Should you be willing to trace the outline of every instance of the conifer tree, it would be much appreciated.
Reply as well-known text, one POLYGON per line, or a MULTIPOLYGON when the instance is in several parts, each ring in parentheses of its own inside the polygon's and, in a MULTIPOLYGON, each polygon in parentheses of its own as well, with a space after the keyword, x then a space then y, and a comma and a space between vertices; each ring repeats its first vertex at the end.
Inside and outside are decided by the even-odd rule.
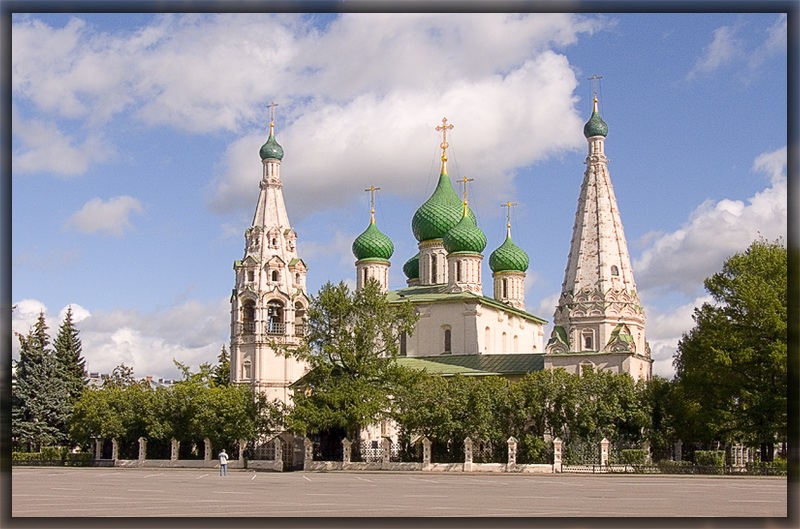
POLYGON ((230 372, 230 356, 224 344, 223 343, 218 359, 218 364, 212 368, 212 379, 217 386, 229 386, 231 381, 230 372))
POLYGON ((69 306, 66 314, 53 344, 56 358, 67 386, 69 401, 71 405, 79 399, 87 383, 87 376, 85 368, 85 360, 82 356, 82 345, 79 336, 79 330, 74 326, 72 310, 69 306))
POLYGON ((44 316, 41 312, 39 317, 27 336, 19 336, 21 346, 20 357, 17 367, 17 383, 12 393, 12 435, 16 442, 32 450, 37 450, 42 446, 59 443, 66 441, 64 429, 69 412, 67 400, 67 386, 60 374, 59 366, 51 347, 44 316))

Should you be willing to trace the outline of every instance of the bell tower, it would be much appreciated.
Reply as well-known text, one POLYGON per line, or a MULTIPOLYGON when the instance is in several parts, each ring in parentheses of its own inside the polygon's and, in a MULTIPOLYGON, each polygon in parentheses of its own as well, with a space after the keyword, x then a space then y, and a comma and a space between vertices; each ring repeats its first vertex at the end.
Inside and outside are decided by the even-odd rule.
POLYGON ((266 394, 268 399, 289 403, 291 399, 290 385, 304 374, 305 365, 295 359, 282 356, 272 344, 278 344, 290 347, 301 343, 305 329, 305 317, 309 301, 306 291, 307 266, 297 255, 297 235, 290 225, 283 197, 280 167, 284 152, 274 137, 274 119, 276 103, 270 105, 269 137, 260 150, 262 168, 257 205, 251 226, 245 232, 245 249, 243 259, 234 262, 235 282, 231 297, 231 383, 250 385, 254 390, 266 394))
POLYGON ((609 128, 598 112, 598 100, 595 90, 592 115, 584 127, 584 134, 588 142, 588 154, 585 162, 586 168, 580 193, 570 249, 560 298, 554 314, 554 328, 546 348, 545 367, 564 367, 576 373, 586 367, 620 373, 627 372, 636 380, 650 378, 652 361, 645 335, 645 312, 639 301, 622 224, 608 168, 608 161, 603 147, 609 128))

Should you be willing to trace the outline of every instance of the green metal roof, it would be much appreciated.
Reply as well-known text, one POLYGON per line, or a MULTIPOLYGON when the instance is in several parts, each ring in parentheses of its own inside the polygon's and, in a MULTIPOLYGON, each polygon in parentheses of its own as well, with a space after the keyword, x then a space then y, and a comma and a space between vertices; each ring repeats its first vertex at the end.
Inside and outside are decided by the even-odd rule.
POLYGON ((371 222, 365 231, 358 236, 353 243, 352 247, 352 251, 354 255, 358 260, 373 259, 389 260, 394 252, 394 247, 392 241, 378 229, 374 222, 371 222))
POLYGON ((481 254, 487 245, 487 240, 485 235, 476 224, 475 220, 465 213, 461 220, 443 236, 443 245, 445 249, 449 254, 463 252, 470 253, 481 254))
MULTIPOLYGON (((463 203, 456 193, 447 173, 441 172, 436 188, 430 197, 415 213, 412 219, 412 231, 416 239, 421 242, 427 240, 440 239, 463 218, 463 203)), ((474 214, 470 209, 469 214, 473 221, 475 220, 474 214)))
POLYGON ((278 143, 272 134, 270 134, 265 144, 261 148, 259 153, 262 160, 269 159, 275 159, 280 160, 284 157, 284 152, 282 148, 278 143))
POLYGON ((515 271, 524 272, 528 269, 529 263, 529 258, 527 254, 513 242, 509 233, 503 243, 490 256, 489 263, 490 269, 494 272, 515 271))
POLYGON ((409 287, 387 292, 387 299, 391 302, 409 301, 413 304, 417 304, 472 301, 501 310, 527 320, 543 324, 547 323, 545 320, 527 312, 516 308, 510 305, 488 297, 468 292, 447 293, 448 284, 438 284, 409 287))
POLYGON ((418 357, 397 357, 396 360, 399 365, 416 369, 423 369, 432 374, 438 374, 444 376, 458 374, 473 376, 506 375, 520 375, 534 371, 544 370, 544 356, 540 354, 485 354, 477 355, 471 354, 469 355, 457 355, 418 357))
POLYGON ((403 266, 403 271, 408 279, 419 279, 419 253, 410 258, 403 266))

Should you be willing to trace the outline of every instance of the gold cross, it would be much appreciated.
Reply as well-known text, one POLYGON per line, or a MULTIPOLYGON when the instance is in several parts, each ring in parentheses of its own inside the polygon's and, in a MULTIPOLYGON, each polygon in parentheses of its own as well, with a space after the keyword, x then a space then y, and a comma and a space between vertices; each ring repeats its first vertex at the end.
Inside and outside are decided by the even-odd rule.
POLYGON ((597 94, 597 85, 600 79, 602 79, 602 76, 598 76, 597 74, 594 74, 590 77, 586 79, 594 81, 593 82, 593 95, 596 100, 597 94))
POLYGON ((465 205, 467 202, 467 182, 471 182, 475 180, 474 179, 464 176, 463 178, 458 180, 463 184, 463 201, 465 205))
POLYGON ((370 192, 371 196, 370 198, 371 202, 370 201, 371 209, 371 223, 374 224, 374 212, 375 214, 374 201, 375 191, 380 190, 381 188, 371 185, 370 188, 363 190, 366 192, 370 192))
POLYGON ((270 110, 270 135, 272 136, 274 132, 274 127, 275 107, 279 105, 273 101, 268 107, 270 110))
POLYGON ((443 150, 442 157, 443 162, 447 160, 446 155, 446 150, 449 145, 446 138, 447 136, 447 130, 450 130, 454 128, 454 124, 447 124, 447 118, 443 117, 442 121, 442 125, 435 128, 436 131, 442 131, 443 135, 443 140, 440 146, 443 150))
POLYGON ((511 208, 516 206, 519 204, 508 201, 500 206, 503 207, 507 208, 507 228, 509 232, 509 236, 510 234, 510 229, 511 225, 510 218, 511 212, 511 208))

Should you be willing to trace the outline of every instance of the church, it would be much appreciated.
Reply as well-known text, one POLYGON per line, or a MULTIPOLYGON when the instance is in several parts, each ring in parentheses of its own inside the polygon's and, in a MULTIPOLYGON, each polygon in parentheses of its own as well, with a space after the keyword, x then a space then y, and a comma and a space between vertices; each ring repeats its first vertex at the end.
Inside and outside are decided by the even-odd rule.
MULTIPOLYGON (((513 240, 509 213, 505 240, 489 254, 492 296, 485 294, 481 269, 488 242, 467 202, 467 177, 457 181, 465 187, 460 197, 447 170, 447 131, 454 127, 445 120, 435 129, 442 133, 440 174, 436 188, 411 218, 411 229, 420 250, 403 264, 407 287, 388 291, 393 243, 375 224, 373 186, 371 216, 367 228, 353 242, 357 289, 373 278, 381 285, 390 302, 411 301, 420 317, 413 334, 401 337, 399 363, 440 375, 500 375, 514 380, 532 371, 561 368, 576 374, 588 368, 630 374, 634 380, 650 380, 653 364, 645 334, 645 314, 638 298, 621 220, 609 173, 605 149, 608 126, 600 116, 595 95, 592 114, 584 127, 588 151, 560 298, 554 312, 552 333, 545 344, 543 331, 547 321, 525 310, 525 280, 530 258, 513 240)), ((271 344, 296 345, 303 339, 305 314, 309 301, 306 285, 307 264, 299 257, 297 234, 291 227, 283 197, 280 167, 285 152, 275 138, 273 112, 267 141, 260 149, 262 168, 258 199, 252 225, 246 230, 244 259, 234 261, 235 285, 231 297, 231 378, 233 383, 249 385, 272 400, 291 401, 291 385, 305 373, 305 365, 276 353, 271 344)))

